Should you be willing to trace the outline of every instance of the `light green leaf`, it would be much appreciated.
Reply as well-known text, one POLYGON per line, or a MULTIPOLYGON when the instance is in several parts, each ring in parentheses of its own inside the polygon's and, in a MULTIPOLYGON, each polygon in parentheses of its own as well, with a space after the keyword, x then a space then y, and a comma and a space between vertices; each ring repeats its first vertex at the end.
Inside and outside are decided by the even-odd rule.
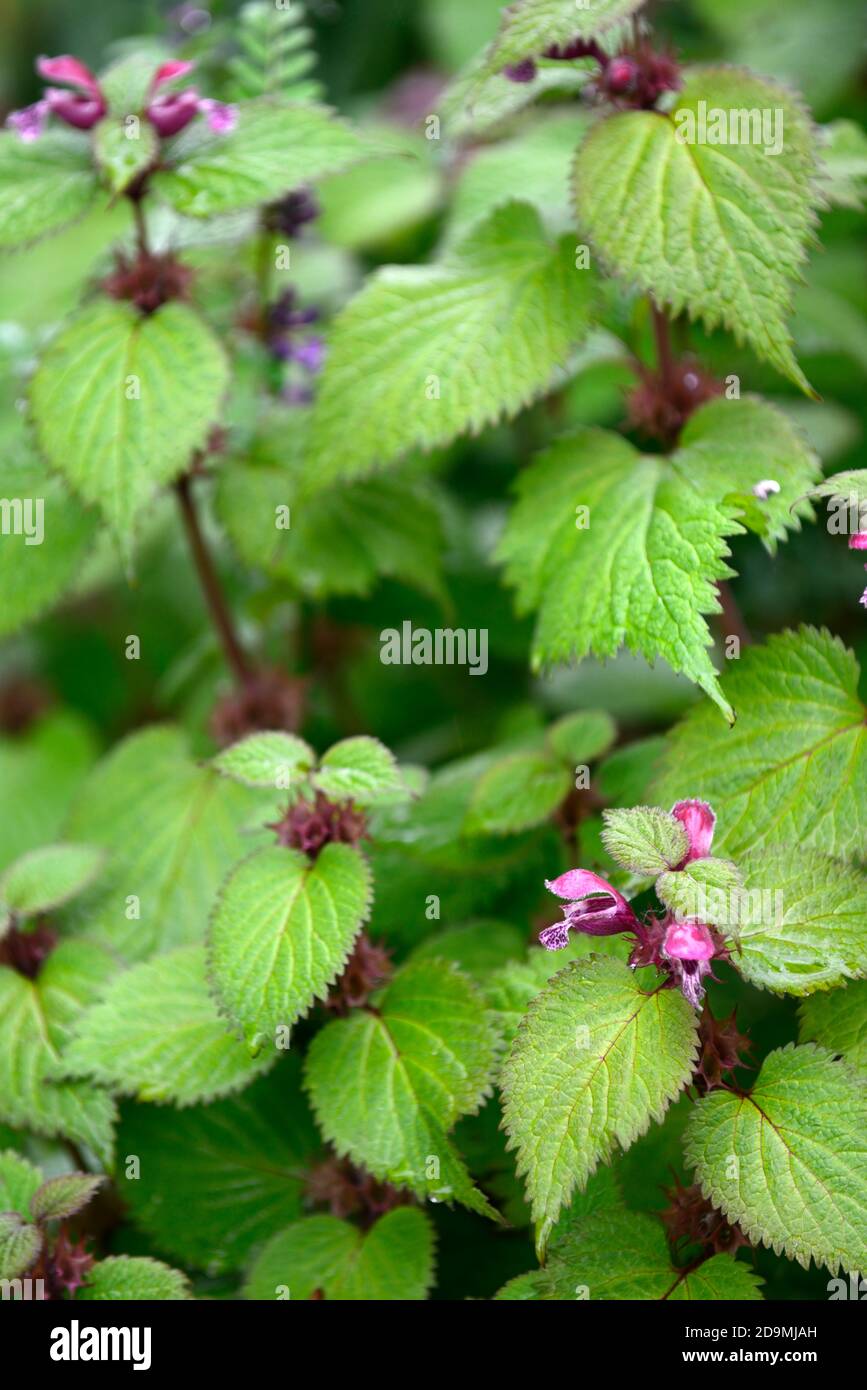
POLYGON ((610 272, 652 294, 659 304, 701 319, 709 330, 722 324, 810 395, 811 389, 794 357, 788 325, 793 282, 800 277, 807 242, 812 234, 817 203, 815 135, 808 117, 787 89, 740 69, 705 67, 691 70, 669 116, 649 111, 621 113, 598 122, 580 148, 575 167, 576 204, 580 227, 610 272), (771 112, 774 127, 756 139, 752 131, 735 130, 736 140, 712 144, 714 111, 721 111, 728 122, 771 112), (700 103, 706 103, 709 140, 702 131, 700 103), (777 134, 783 142, 778 152, 767 154, 777 134))
POLYGON ((160 146, 156 130, 148 121, 136 121, 134 125, 109 116, 98 123, 93 132, 93 144, 94 154, 105 183, 113 194, 123 193, 129 185, 150 167, 158 162, 160 146))
POLYGON ((0 903, 20 917, 29 917, 60 906, 84 890, 96 875, 104 859, 103 850, 88 845, 67 843, 52 845, 30 851, 13 863, 0 878, 0 903))
POLYGON ((274 805, 262 793, 238 786, 209 768, 196 765, 188 754, 183 733, 165 726, 136 733, 120 744, 97 766, 81 792, 66 828, 68 837, 104 847, 110 856, 97 884, 69 910, 76 926, 131 961, 147 958, 155 952, 203 939, 209 914, 228 867, 262 842, 246 832, 249 826, 266 822, 274 805))
POLYGON ((546 742, 553 754, 568 764, 575 766, 587 764, 604 754, 615 741, 617 732, 613 719, 604 710, 582 710, 559 719, 546 730, 546 742))
POLYGON ((42 1240, 40 1232, 36 1226, 22 1221, 19 1215, 13 1212, 0 1212, 0 1279, 15 1279, 32 1265, 41 1248, 42 1240))
POLYGON ((313 863, 299 851, 278 846, 261 849, 243 861, 230 873, 217 900, 209 931, 209 970, 219 1007, 244 1036, 250 1047, 260 1049, 266 1041, 276 1045, 278 1029, 289 1027, 319 999, 323 999, 344 966, 361 926, 369 914, 372 898, 372 878, 364 857, 350 844, 327 843, 313 863))
POLYGON ((289 5, 277 6, 270 0, 245 0, 233 22, 233 35, 240 51, 228 60, 227 66, 231 76, 230 93, 233 99, 265 95, 291 96, 296 102, 316 99, 320 94, 320 83, 310 74, 316 63, 314 50, 315 36, 307 24, 304 4, 299 0, 289 5))
POLYGON ((63 132, 49 131, 36 142, 24 142, 14 133, 0 133, 0 249, 7 250, 21 247, 59 230, 85 213, 94 200, 98 186, 88 143, 84 138, 63 132))
POLYGON ((597 955, 569 964, 532 1003, 503 1066, 504 1124, 518 1153, 518 1174, 527 1176, 527 1189, 537 1227, 537 1245, 541 1255, 562 1207, 568 1203, 575 1188, 582 1189, 600 1161, 609 1162, 617 1145, 626 1150, 654 1119, 659 1120, 693 1073, 697 1036, 697 1014, 678 991, 659 989, 644 994, 634 974, 622 962, 597 955))
POLYGON ((325 177, 316 188, 321 211, 316 228, 328 244, 358 252, 381 249, 399 240, 437 212, 444 193, 444 180, 433 155, 437 145, 415 130, 399 130, 391 124, 365 128, 366 139, 378 142, 387 153, 366 159, 343 172, 325 177))
POLYGON ((108 1257, 95 1263, 87 1276, 87 1283, 74 1295, 77 1301, 176 1301, 190 1299, 192 1295, 187 1278, 184 1274, 155 1259, 122 1255, 108 1257))
POLYGON ((411 959, 415 961, 436 958, 452 962, 461 970, 480 983, 484 983, 493 972, 510 960, 519 961, 525 953, 525 936, 517 927, 507 922, 492 920, 481 920, 447 928, 423 940, 411 953, 411 959))
POLYGON ((655 892, 665 906, 682 919, 697 918, 706 924, 730 927, 736 919, 743 884, 741 871, 732 861, 709 857, 690 861, 680 870, 662 873, 654 884, 655 892))
POLYGON ((128 562, 136 516, 158 486, 170 482, 188 466, 193 451, 203 444, 219 412, 229 373, 223 350, 212 332, 189 307, 174 301, 143 318, 130 303, 102 299, 81 311, 49 345, 31 382, 31 403, 38 444, 48 460, 86 502, 96 503, 117 535, 128 562))
POLYGON ((63 1174, 49 1179, 42 1184, 34 1195, 31 1202, 31 1214, 36 1221, 66 1218, 75 1214, 85 1207, 105 1180, 103 1176, 77 1172, 63 1174))
POLYGON ((859 980, 833 992, 817 993, 803 1000, 799 1007, 799 1037, 802 1042, 815 1041, 832 1052, 842 1055, 849 1064, 861 1072, 867 1072, 867 981, 859 980))
POLYGON ((602 37, 613 30, 617 35, 625 31, 625 23, 641 6, 644 0, 592 0, 592 4, 576 4, 574 0, 518 0, 505 8, 500 31, 487 55, 487 69, 493 71, 538 55, 551 45, 562 45, 573 39, 602 37))
POLYGON ((79 716, 66 711, 56 711, 37 718, 33 724, 17 735, 0 737, 0 866, 6 866, 24 853, 60 837, 69 806, 96 755, 96 743, 89 724, 79 716))
POLYGON ((42 1184, 42 1172, 16 1151, 11 1149, 0 1152, 0 1212, 14 1212, 28 1220, 31 1214, 30 1207, 31 1198, 42 1184))
POLYGON ((129 1204, 134 1222, 152 1237, 158 1247, 173 1258, 214 1275, 243 1266, 252 1250, 279 1229, 301 1216, 308 1169, 322 1145, 300 1087, 300 1060, 292 1053, 236 1096, 179 1111, 151 1105, 124 1105, 119 1133, 119 1151, 140 1157, 140 1175, 128 1179, 122 1166, 117 1178, 124 1201, 129 1204))
POLYGON ((591 291, 590 272, 575 270, 572 238, 550 247, 536 213, 528 205, 510 203, 477 228, 445 265, 388 267, 378 272, 337 318, 313 413, 308 466, 319 483, 361 475, 395 461, 412 448, 430 449, 517 412, 551 385, 557 368, 565 366, 570 350, 586 331, 591 291))
POLYGON ((841 858, 867 855, 867 716, 858 695, 859 667, 853 654, 827 632, 806 627, 770 638, 766 645, 746 649, 722 682, 725 695, 739 711, 735 729, 724 729, 708 707, 696 707, 669 735, 659 777, 651 789, 655 799, 667 806, 684 797, 700 797, 710 802, 719 817, 714 848, 738 860, 741 853, 776 846, 812 847, 841 858))
POLYGON ((838 119, 819 129, 824 141, 820 154, 822 188, 831 204, 858 211, 863 207, 865 190, 867 190, 867 134, 854 120, 838 119))
POLYGON ((725 538, 742 530, 731 511, 706 496, 694 482, 689 448, 669 458, 639 454, 624 438, 609 432, 583 428, 557 441, 523 472, 517 486, 519 496, 498 549, 508 582, 516 588, 519 612, 538 610, 532 657, 534 666, 593 654, 601 658, 614 655, 624 643, 651 662, 659 656, 702 687, 730 720, 733 712, 722 695, 708 651, 710 637, 703 614, 720 611, 713 582, 731 575, 725 538))
POLYGON ((326 796, 336 799, 349 799, 361 806, 374 805, 381 800, 391 800, 395 793, 407 793, 394 756, 379 740, 368 736, 356 736, 339 741, 325 752, 311 780, 326 796))
POLYGON ((780 993, 804 995, 838 986, 851 977, 867 974, 867 874, 860 868, 828 857, 817 851, 798 846, 774 849, 743 859, 745 893, 734 895, 731 931, 738 945, 732 961, 750 983, 780 993))
POLYGON ((378 1177, 433 1201, 458 1201, 484 1214, 493 1214, 482 1194, 476 1189, 446 1135, 461 1115, 476 1112, 488 1089, 495 1058, 495 1037, 475 987, 453 968, 438 960, 406 965, 377 999, 377 1012, 354 1010, 348 1017, 329 1024, 315 1036, 307 1055, 306 1080, 315 1115, 325 1137, 337 1150, 378 1177), (438 1172, 434 1173, 430 1158, 438 1159, 438 1172), (384 1094, 390 1097, 389 1106, 381 1105, 384 1094))
POLYGON ((643 876, 655 876, 676 868, 686 857, 689 851, 689 842, 683 824, 673 815, 656 807, 639 807, 628 809, 610 809, 603 812, 604 828, 602 832, 602 841, 607 851, 616 862, 633 873, 643 876))
POLYGON ((305 776, 315 762, 313 750, 298 736, 284 732, 275 731, 249 734, 213 758, 213 766, 220 772, 232 779, 250 787, 268 787, 288 789, 294 775, 305 776))
POLYGON ((760 1242, 806 1266, 811 1258, 835 1272, 840 1264, 849 1272, 863 1269, 867 1247, 867 1088, 862 1078, 826 1050, 810 1045, 777 1049, 767 1057, 750 1096, 717 1089, 698 1101, 687 1124, 684 1151, 707 1197, 755 1243, 760 1242))
POLYGON ((600 1213, 581 1223, 562 1240, 546 1271, 552 1288, 547 1297, 564 1301, 578 1299, 613 1301, 630 1300, 654 1301, 729 1300, 748 1301, 762 1299, 758 1288, 762 1282, 750 1267, 727 1254, 716 1255, 694 1269, 673 1267, 663 1226, 656 1218, 633 1212, 612 1210, 600 1213))
POLYGON ((513 834, 542 823, 552 815, 570 791, 572 779, 568 770, 554 763, 545 754, 518 752, 497 761, 476 783, 463 827, 465 834, 513 834))
POLYGON ((110 1097, 87 1082, 58 1080, 65 1070, 64 1048, 81 1014, 104 989, 117 968, 109 956, 95 944, 69 940, 55 947, 33 981, 6 967, 0 967, 0 1119, 17 1128, 24 1128, 49 1137, 59 1136, 89 1146, 107 1167, 111 1162, 115 1105, 110 1097))
POLYGON ((503 1285, 494 1296, 494 1301, 541 1301, 547 1298, 550 1287, 550 1280, 545 1270, 539 1269, 516 1276, 503 1285))
POLYGON ((63 1057, 63 1068, 67 1075, 85 1075, 121 1094, 159 1102, 172 1102, 180 1106, 213 1099, 242 1088, 273 1061, 273 1054, 265 1051, 259 1059, 252 1058, 248 1050, 228 1033, 207 990, 204 947, 188 945, 121 973, 104 993, 102 999, 77 1020, 72 1040, 63 1057))
POLYGON ((310 1216, 274 1236, 254 1262, 244 1287, 245 1298, 261 1300, 278 1299, 307 1300, 319 1289, 329 1301, 424 1301, 434 1278, 434 1235, 427 1215, 414 1207, 399 1207, 379 1218, 367 1233, 332 1216, 310 1216))
POLYGON ((210 133, 199 121, 190 126, 168 148, 164 161, 166 167, 153 181, 155 190, 183 215, 203 218, 252 207, 277 199, 297 187, 344 168, 368 152, 357 134, 323 107, 298 104, 276 98, 263 98, 239 104, 237 128, 229 135, 210 133))

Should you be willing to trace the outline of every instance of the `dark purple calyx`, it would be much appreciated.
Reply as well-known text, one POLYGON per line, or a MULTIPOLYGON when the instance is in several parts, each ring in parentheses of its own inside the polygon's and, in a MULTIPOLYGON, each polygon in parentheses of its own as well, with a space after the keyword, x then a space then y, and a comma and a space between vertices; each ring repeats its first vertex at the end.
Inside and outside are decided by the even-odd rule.
POLYGON ((312 799, 302 796, 290 806, 281 820, 268 826, 274 830, 281 845, 299 850, 311 857, 315 857, 327 843, 357 844, 367 834, 365 814, 349 801, 332 801, 319 790, 312 799))
POLYGON ((4 965, 31 980, 36 979, 45 961, 58 943, 58 933, 46 923, 41 922, 32 929, 25 930, 15 925, 14 921, 0 941, 0 965, 4 965))

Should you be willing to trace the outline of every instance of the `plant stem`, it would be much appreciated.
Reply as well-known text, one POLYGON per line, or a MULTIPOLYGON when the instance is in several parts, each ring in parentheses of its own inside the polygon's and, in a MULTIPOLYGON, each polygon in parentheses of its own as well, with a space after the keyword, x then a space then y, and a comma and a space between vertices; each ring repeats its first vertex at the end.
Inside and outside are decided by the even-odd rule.
POLYGON ((719 617, 724 636, 736 636, 742 645, 751 645, 753 641, 751 633, 745 622, 737 602, 729 585, 726 581, 720 581, 716 587, 722 608, 722 612, 719 617))
POLYGON ((659 375, 664 388, 668 389, 672 385, 674 360, 671 341, 670 322, 664 314, 651 299, 651 312, 658 359, 659 375))
POLYGON ((149 254, 146 221, 141 197, 131 197, 130 201, 133 213, 136 235, 137 248, 140 255, 145 256, 149 254))
POLYGON ((188 473, 178 480, 175 486, 185 530, 208 608, 229 666, 238 684, 244 687, 251 679, 253 672, 235 632, 231 615, 222 590, 218 576, 202 532, 192 493, 192 478, 188 473))

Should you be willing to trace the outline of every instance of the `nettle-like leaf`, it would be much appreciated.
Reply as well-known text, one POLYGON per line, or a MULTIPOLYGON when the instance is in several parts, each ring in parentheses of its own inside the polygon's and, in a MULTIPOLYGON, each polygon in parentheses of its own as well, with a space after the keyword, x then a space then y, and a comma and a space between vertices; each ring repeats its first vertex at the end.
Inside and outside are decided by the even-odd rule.
POLYGON ((460 1116, 476 1112, 487 1091, 494 1066, 496 1039, 475 986, 455 969, 441 961, 426 961, 405 966, 376 1000, 376 1012, 355 1010, 346 1018, 330 1023, 314 1037, 307 1057, 306 1080, 316 1119, 325 1137, 342 1154, 380 1178, 436 1201, 458 1201, 483 1214, 494 1214, 470 1177, 446 1135, 460 1116))
POLYGON ((554 755, 570 765, 577 766, 589 763, 607 752, 617 737, 616 725, 607 711, 587 709, 565 716, 549 727, 546 732, 546 744, 554 755))
POLYGON ((113 194, 121 194, 152 165, 158 163, 160 144, 156 129, 148 121, 138 121, 134 125, 113 117, 105 117, 93 130, 93 153, 105 183, 113 194))
POLYGON ((311 422, 310 467, 319 483, 362 475, 394 461, 413 448, 431 449, 517 412, 551 385, 556 370, 565 365, 571 349, 586 332, 591 294, 591 273, 576 269, 571 238, 551 247, 535 211, 526 204, 509 203, 476 228, 445 263, 419 267, 387 267, 376 274, 336 320, 311 422))
POLYGON ((129 564, 135 518, 156 488, 176 478, 189 463, 193 451, 203 444, 219 412, 229 373, 221 345, 206 324, 188 306, 174 301, 143 318, 130 303, 102 299, 82 310, 55 338, 44 353, 31 384, 31 405, 37 441, 44 455, 85 501, 96 504, 114 531, 129 564))
POLYGON ((682 869, 663 873, 656 879, 654 890, 664 905, 682 919, 697 918, 710 925, 730 926, 735 916, 733 908, 739 901, 743 883, 742 871, 731 861, 713 857, 707 857, 690 861, 682 869))
POLYGON ((154 1101, 188 1105, 215 1098, 245 1087, 263 1067, 273 1063, 273 1054, 267 1052, 257 1059, 229 1033, 208 992, 204 947, 189 945, 122 972, 105 991, 101 1000, 76 1019, 74 1035, 62 1058, 65 1074, 87 1076, 121 1094, 154 1101))
POLYGON ((465 833, 512 834, 546 821, 564 800, 572 786, 572 776, 566 768, 559 766, 543 753, 517 752, 499 760, 480 777, 473 792, 464 825, 465 833))
POLYGON ((160 1261, 147 1257, 119 1255, 97 1261, 88 1273, 85 1285, 76 1292, 75 1299, 82 1301, 178 1301, 192 1298, 189 1282, 184 1274, 160 1261))
POLYGON ((41 1248, 42 1236, 37 1226, 25 1221, 15 1212, 0 1212, 0 1279, 13 1279, 18 1277, 32 1265, 41 1248))
POLYGON ((89 1146, 107 1167, 111 1162, 115 1106, 111 1097, 88 1082, 64 1080, 64 1049, 79 1018, 106 986, 117 966, 105 952, 90 942, 68 941, 55 947, 33 981, 6 967, 0 967, 0 1121, 50 1137, 60 1136, 89 1146))
POLYGON ((616 862, 633 873, 643 876, 655 876, 676 868, 686 858, 690 847, 685 828, 680 820, 670 813, 655 807, 639 807, 630 809, 609 809, 603 813, 605 827, 602 832, 602 839, 606 849, 616 862))
POLYGON ((728 1300, 744 1301, 761 1300, 761 1280, 750 1267, 727 1254, 719 1254, 695 1267, 673 1267, 663 1225, 653 1217, 631 1211, 603 1211, 578 1224, 560 1243, 547 1268, 548 1297, 556 1299, 705 1301, 728 1300))
POLYGON ((77 1172, 62 1174, 44 1181, 34 1195, 31 1202, 31 1212, 34 1219, 40 1221, 65 1218, 74 1215, 86 1206, 104 1181, 103 1177, 77 1172))
POLYGON ((309 745, 296 735, 280 731, 251 733, 213 758, 213 767, 233 780, 250 787, 289 788, 295 775, 305 776, 315 764, 315 755, 309 745))
POLYGON ((710 330, 722 324, 807 393, 812 391, 794 357, 788 324, 793 282, 799 278, 819 199, 815 133, 805 112, 789 90, 739 68, 692 68, 670 114, 647 111, 621 113, 600 121, 581 145, 574 168, 578 223, 610 272, 652 294, 659 304, 702 320, 710 330), (761 122, 763 112, 773 117, 765 132, 752 130, 752 115, 761 122), (715 112, 727 125, 723 144, 714 131, 715 112), (742 118, 747 128, 727 129, 742 118))
POLYGON ((207 217, 249 208, 277 199, 300 185, 347 167, 368 152, 358 134, 324 107, 265 97, 240 104, 236 130, 228 135, 211 133, 199 121, 188 127, 168 147, 164 156, 164 170, 153 179, 154 189, 181 214, 194 217, 207 217))
POLYGON ((592 4, 576 4, 574 0, 518 0, 504 9, 500 32, 486 54, 486 70, 493 72, 520 62, 524 58, 537 56, 551 45, 563 45, 576 38, 590 39, 622 34, 629 19, 643 5, 643 0, 593 0, 592 4))
POLYGON ((0 877, 0 916, 6 910, 24 918, 39 914, 60 906, 84 890, 97 874, 105 856, 101 849, 89 845, 67 843, 52 845, 30 851, 10 865, 0 877))
POLYGON ((235 29, 239 51, 227 64, 231 77, 230 94, 234 100, 265 95, 280 95, 296 101, 316 100, 321 94, 321 84, 310 75, 316 61, 312 48, 314 34, 307 25, 303 3, 280 7, 267 0, 248 0, 238 12, 235 29))
POLYGON ((280 1299, 307 1300, 319 1289, 328 1301, 424 1301, 434 1279, 434 1234, 427 1214, 413 1207, 399 1207, 379 1218, 366 1234, 348 1222, 326 1215, 308 1217, 274 1236, 257 1257, 248 1275, 243 1292, 246 1299, 267 1300, 280 1299))
POLYGON ((557 441, 523 473, 517 485, 518 497, 498 549, 508 582, 516 588, 519 612, 538 611, 532 656, 533 665, 587 656, 610 657, 624 644, 651 661, 661 655, 672 668, 700 684, 731 722, 733 713, 721 690, 708 651, 710 636, 703 615, 720 611, 713 582, 730 576, 726 538, 743 530, 730 509, 711 499, 693 481, 689 447, 668 458, 640 454, 621 436, 595 429, 581 429, 557 441))
POLYGON ((13 736, 0 736, 0 865, 6 866, 24 853, 62 836, 62 826, 70 805, 96 756, 96 742, 90 726, 79 716, 66 711, 55 711, 39 719, 27 729, 13 736))
POLYGON ((149 1105, 123 1105, 118 1140, 120 1152, 136 1154, 141 1162, 138 1177, 128 1177, 124 1168, 117 1173, 121 1194, 130 1207, 134 1220, 167 1255, 214 1275, 243 1266, 252 1251, 277 1231, 301 1216, 308 1167, 322 1146, 300 1086, 300 1060, 292 1053, 236 1096, 180 1111, 149 1105))
POLYGON ((854 976, 867 975, 867 875, 862 868, 829 858, 815 850, 794 846, 771 850, 742 859, 745 892, 732 895, 732 933, 738 945, 732 961, 750 983, 781 993, 804 995, 831 988, 854 976))
POLYGON ((372 876, 364 857, 350 844, 326 844, 313 863, 302 852, 278 846, 261 849, 240 863, 228 876, 216 903, 209 930, 209 972, 220 1009, 243 1034, 250 1047, 258 1050, 268 1041, 275 1042, 279 1028, 288 1028, 326 993, 341 971, 372 902, 372 876))
POLYGON ((685 1153, 707 1197, 755 1242, 759 1241, 807 1266, 811 1258, 835 1272, 840 1264, 848 1271, 862 1270, 867 1246, 867 1087, 862 1077, 827 1051, 812 1044, 775 1050, 765 1060, 756 1085, 748 1096, 717 1089, 697 1102, 686 1128, 685 1153))
POLYGON ((85 213, 95 200, 98 186, 88 142, 80 136, 60 131, 49 131, 38 142, 26 143, 12 132, 0 134, 0 250, 19 248, 58 231, 85 213))
POLYGON ((520 961, 525 953, 525 935, 518 927, 508 922, 491 919, 483 919, 460 925, 450 926, 424 939, 413 949, 410 958, 414 961, 435 958, 452 962, 462 971, 484 986, 491 974, 509 961, 520 961))
POLYGON ((664 1110, 689 1080, 695 1060, 697 1025, 695 1012, 677 991, 657 989, 645 994, 634 974, 622 962, 597 955, 571 963, 532 1001, 501 1072, 505 1125, 518 1155, 518 1174, 526 1175, 540 1253, 544 1252, 550 1232, 576 1187, 581 1191, 600 1161, 608 1162, 618 1145, 625 1150, 664 1110))
POLYGON ((833 992, 817 993, 802 1001, 799 1007, 799 1037, 802 1042, 814 1041, 836 1054, 841 1054, 850 1065, 863 1073, 867 1072, 867 981, 859 980, 833 992))
POLYGON ((863 208, 865 192, 867 192, 867 133, 854 121, 845 118, 835 120, 819 129, 824 142, 821 149, 821 181, 823 191, 831 204, 859 211, 863 208))
POLYGON ((407 791, 393 754, 377 739, 362 735, 341 740, 326 751, 311 777, 312 784, 330 798, 351 800, 361 806, 373 805, 381 801, 390 801, 396 796, 406 795, 407 791))
POLYGON ((209 768, 196 765, 188 755, 185 736, 178 730, 162 726, 136 733, 120 744, 95 768, 80 794, 66 828, 69 837, 105 848, 109 857, 96 885, 69 910, 76 928, 105 943, 129 961, 143 960, 157 951, 204 939, 208 916, 227 867, 261 843, 246 830, 268 820, 266 793, 238 786, 209 768))
POLYGON ((770 638, 765 646, 746 649, 723 679, 724 694, 739 712, 735 729, 725 730, 707 707, 697 707, 670 733, 652 794, 664 806, 684 797, 701 797, 710 802, 719 816, 715 848, 737 859, 743 852, 773 846, 814 848, 842 859, 867 855, 867 713, 858 695, 859 667, 854 655, 826 631, 805 627, 770 638))
POLYGON ((42 1172, 16 1151, 10 1149, 0 1152, 0 1212, 14 1212, 28 1221, 31 1216, 31 1200, 42 1185, 42 1172))

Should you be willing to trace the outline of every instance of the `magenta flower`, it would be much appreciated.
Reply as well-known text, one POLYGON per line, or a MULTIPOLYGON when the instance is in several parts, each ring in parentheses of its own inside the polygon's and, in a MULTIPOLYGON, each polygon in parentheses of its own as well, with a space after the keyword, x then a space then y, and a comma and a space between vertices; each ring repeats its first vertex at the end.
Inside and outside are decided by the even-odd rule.
POLYGON ((849 548, 860 550, 867 550, 867 532, 859 532, 850 536, 849 543, 849 548))
POLYGON ((711 960, 720 953, 709 928, 696 920, 671 921, 666 929, 661 949, 661 956, 670 963, 672 974, 684 995, 696 1008, 704 995, 703 979, 711 970, 711 960))
MULTIPOLYGON (((53 58, 39 57, 36 66, 39 74, 51 81, 63 83, 74 90, 48 87, 39 101, 8 116, 6 123, 24 141, 33 141, 42 134, 49 116, 54 115, 66 124, 81 130, 90 130, 105 116, 108 109, 107 101, 94 74, 79 60, 69 54, 53 58)), ((144 115, 160 136, 166 138, 178 133, 200 113, 204 116, 209 126, 216 134, 231 133, 237 122, 237 108, 199 95, 194 88, 168 93, 159 91, 168 84, 189 73, 195 65, 188 61, 173 60, 161 65, 156 71, 150 85, 144 115)))
POLYGON ((681 868, 693 860, 703 858, 709 854, 713 839, 716 820, 716 815, 708 803, 696 799, 680 801, 673 806, 671 814, 682 823, 689 842, 689 849, 685 859, 676 867, 681 868))
POLYGON ((569 900, 563 910, 564 920, 540 932, 539 941, 548 950, 563 949, 568 943, 568 934, 571 928, 590 935, 603 936, 639 928, 638 920, 625 898, 604 879, 588 870, 573 869, 546 883, 546 887, 558 897, 569 900))

